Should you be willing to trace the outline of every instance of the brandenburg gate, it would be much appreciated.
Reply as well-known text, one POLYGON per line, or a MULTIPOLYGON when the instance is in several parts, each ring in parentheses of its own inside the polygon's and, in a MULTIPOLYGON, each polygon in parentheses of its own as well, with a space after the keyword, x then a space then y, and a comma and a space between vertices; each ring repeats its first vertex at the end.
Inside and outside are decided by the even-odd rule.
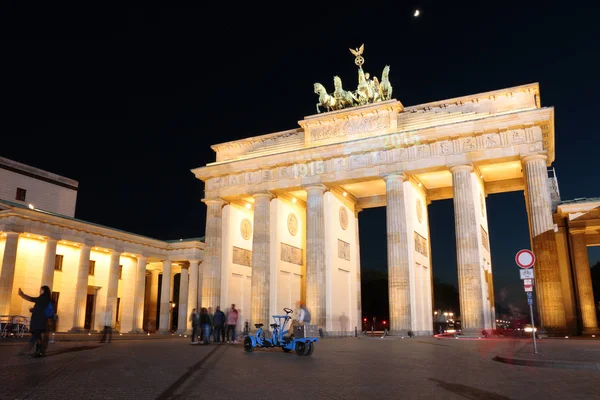
POLYGON ((191 171, 204 182, 207 211, 205 258, 201 279, 202 307, 226 307, 234 302, 251 324, 266 323, 284 307, 295 308, 296 301, 305 301, 315 324, 332 334, 349 334, 361 326, 359 234, 358 212, 369 207, 386 207, 390 318, 390 333, 424 335, 432 334, 432 269, 427 206, 433 201, 452 198, 454 203, 460 306, 463 333, 479 334, 496 326, 486 196, 511 191, 524 191, 528 214, 532 247, 537 257, 535 272, 537 306, 543 329, 561 334, 566 328, 547 168, 554 160, 554 108, 541 106, 539 84, 531 84, 408 107, 392 97, 388 66, 380 80, 363 71, 362 48, 354 50, 360 84, 355 92, 343 91, 340 77, 334 78, 335 93, 328 94, 323 85, 314 84, 319 97, 318 112, 301 120, 295 129, 214 145, 216 161, 191 171))

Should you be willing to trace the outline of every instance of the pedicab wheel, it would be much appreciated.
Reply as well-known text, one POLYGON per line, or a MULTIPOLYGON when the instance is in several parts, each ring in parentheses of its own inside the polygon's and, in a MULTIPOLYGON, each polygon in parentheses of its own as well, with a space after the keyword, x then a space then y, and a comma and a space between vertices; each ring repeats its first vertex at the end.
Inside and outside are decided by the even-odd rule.
POLYGON ((309 356, 311 356, 314 350, 314 346, 315 347, 313 342, 312 341, 309 345, 307 353, 304 355, 309 356))
POLYGON ((308 349, 308 348, 304 342, 297 342, 295 348, 296 354, 299 356, 303 356, 307 355, 308 349))
POLYGON ((252 341, 250 337, 246 337, 244 341, 244 350, 247 352, 252 352, 254 349, 252 343, 252 341))

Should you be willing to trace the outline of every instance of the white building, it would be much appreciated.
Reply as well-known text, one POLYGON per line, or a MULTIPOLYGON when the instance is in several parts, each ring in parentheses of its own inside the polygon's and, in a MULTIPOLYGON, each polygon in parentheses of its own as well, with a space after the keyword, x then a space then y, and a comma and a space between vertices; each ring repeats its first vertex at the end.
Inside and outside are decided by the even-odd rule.
POLYGON ((120 332, 167 331, 175 324, 180 332, 188 330, 188 311, 198 306, 199 265, 203 258, 204 243, 199 239, 185 239, 174 241, 162 241, 80 220, 74 218, 78 182, 0 157, 0 316, 4 322, 15 316, 29 316, 31 304, 17 295, 20 287, 28 295, 37 296, 42 285, 50 286, 58 318, 57 332, 102 330, 108 306, 113 310, 113 324, 120 332), (176 280, 187 283, 180 286, 178 299, 173 294, 176 280), (176 322, 172 325, 173 311, 178 313, 176 322))

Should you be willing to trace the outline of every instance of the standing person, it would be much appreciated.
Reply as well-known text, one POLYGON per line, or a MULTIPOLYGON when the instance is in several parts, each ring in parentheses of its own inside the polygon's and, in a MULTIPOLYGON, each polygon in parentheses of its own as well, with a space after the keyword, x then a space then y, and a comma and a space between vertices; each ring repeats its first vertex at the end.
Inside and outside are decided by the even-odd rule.
POLYGON ((105 313, 105 317, 103 333, 100 343, 104 343, 106 340, 108 344, 109 343, 110 343, 112 339, 112 307, 108 306, 106 311, 105 313))
POLYGON ((213 316, 214 330, 214 342, 220 344, 221 342, 221 337, 223 329, 225 322, 225 314, 220 310, 220 306, 217 306, 215 312, 213 316))
POLYGON ((36 346, 36 350, 32 357, 43 357, 45 353, 42 336, 47 329, 48 319, 46 312, 51 299, 49 286, 42 286, 40 289, 40 293, 39 297, 32 297, 27 295, 19 288, 18 292, 19 296, 26 300, 34 303, 34 307, 31 309, 32 313, 30 324, 30 331, 32 335, 29 341, 23 349, 17 354, 22 355, 27 354, 35 344, 36 346))
POLYGON ((191 322, 192 327, 191 344, 195 345, 199 343, 197 340, 198 333, 200 321, 199 319, 199 315, 197 312, 196 308, 194 308, 191 314, 189 319, 191 322))
POLYGON ((210 320, 209 316, 208 311, 205 307, 201 308, 200 317, 200 324, 203 335, 203 339, 202 344, 209 344, 210 326, 210 320))
POLYGON ((238 312, 235 308, 235 304, 231 304, 231 309, 229 309, 226 316, 227 328, 227 343, 235 343, 236 338, 235 335, 236 331, 235 331, 237 323, 238 317, 238 312), (231 333, 231 341, 230 338, 230 331, 231 333))
POLYGON ((299 322, 304 324, 305 325, 309 325, 311 320, 311 315, 305 304, 306 303, 300 303, 300 314, 298 320, 299 322))
POLYGON ((214 328, 214 324, 213 317, 212 307, 209 307, 208 309, 209 325, 210 325, 209 336, 208 340, 210 343, 210 338, 213 337, 214 328))

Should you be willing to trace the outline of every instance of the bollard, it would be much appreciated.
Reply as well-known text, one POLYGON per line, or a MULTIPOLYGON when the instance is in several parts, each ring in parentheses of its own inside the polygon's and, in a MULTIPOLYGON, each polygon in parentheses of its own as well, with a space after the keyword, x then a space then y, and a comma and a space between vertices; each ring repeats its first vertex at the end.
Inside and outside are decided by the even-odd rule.
POLYGON ((358 337, 358 333, 356 325, 355 328, 355 337, 358 337))

